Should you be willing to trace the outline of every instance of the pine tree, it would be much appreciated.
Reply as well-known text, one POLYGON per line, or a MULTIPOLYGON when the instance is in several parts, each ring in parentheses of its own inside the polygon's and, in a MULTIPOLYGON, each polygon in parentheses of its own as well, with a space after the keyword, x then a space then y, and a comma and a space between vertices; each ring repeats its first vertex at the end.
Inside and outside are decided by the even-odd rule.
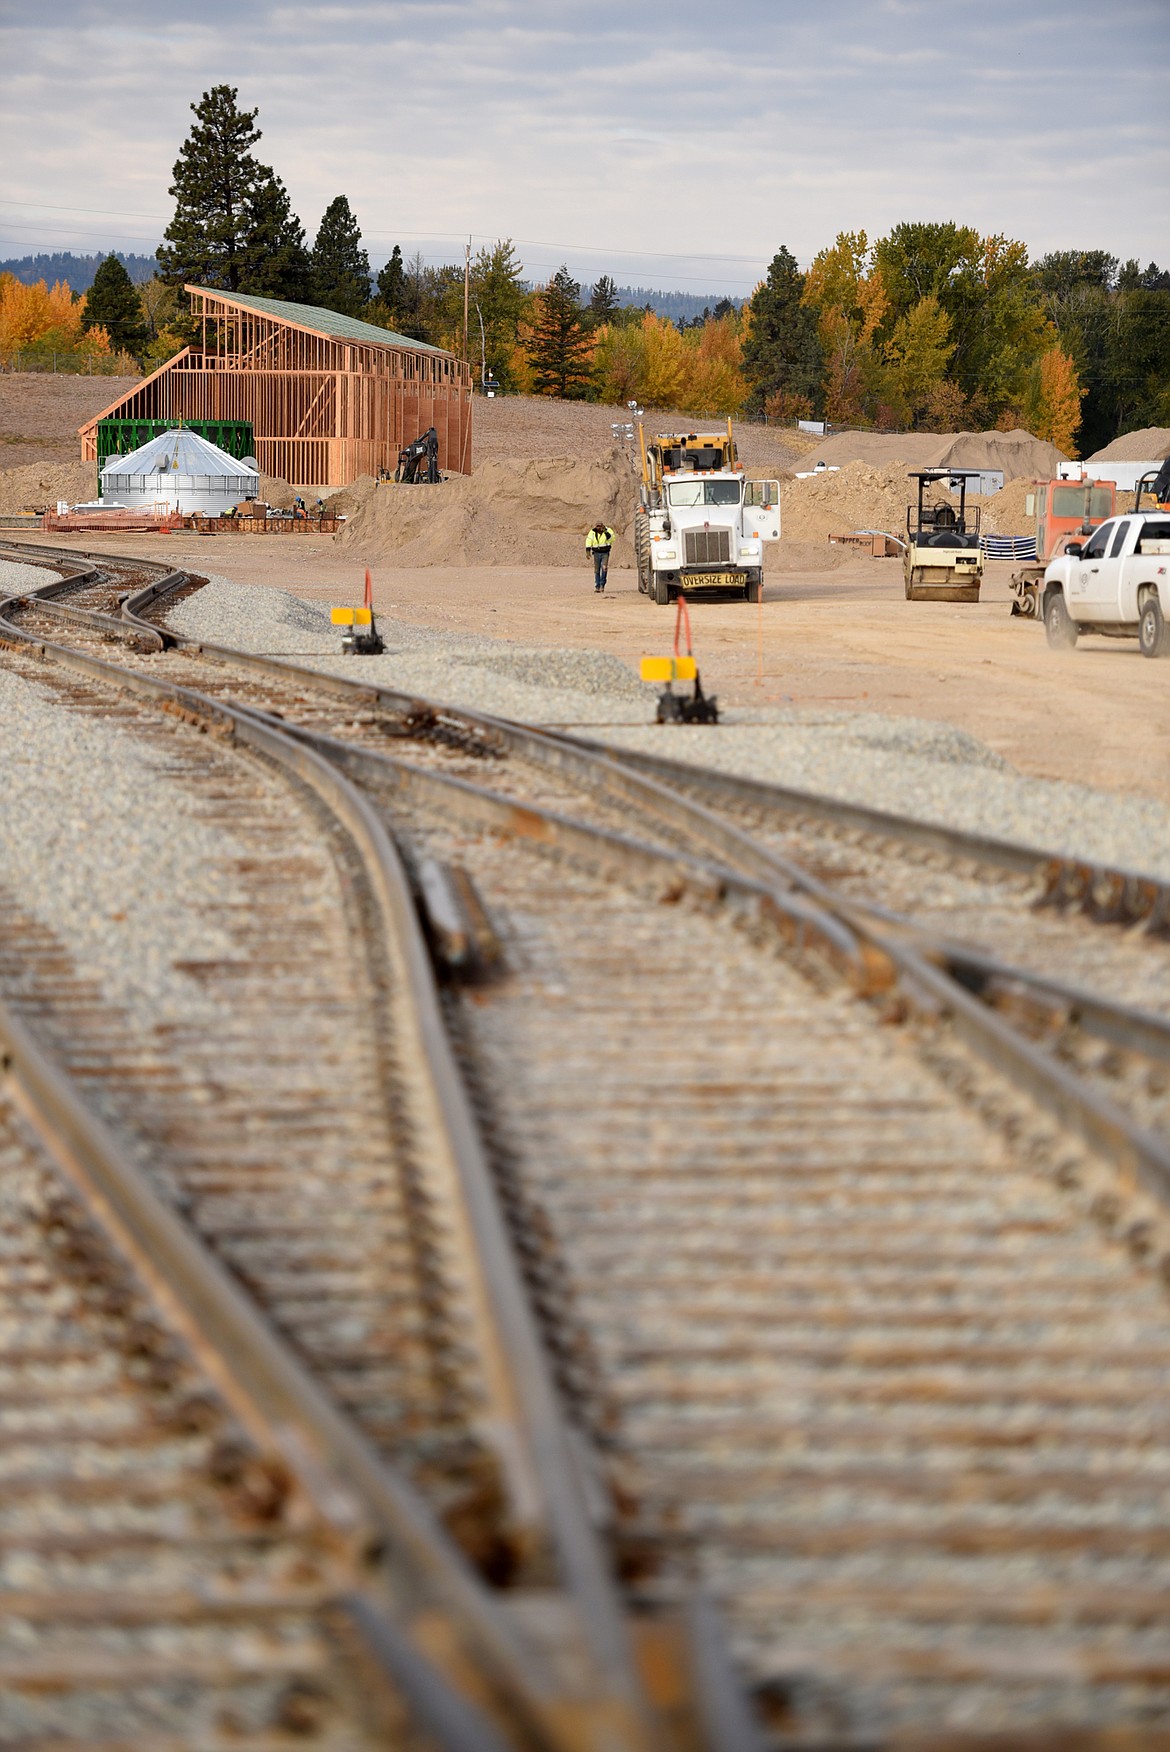
POLYGON ((400 246, 395 244, 389 261, 379 270, 376 281, 378 297, 390 313, 394 314, 405 311, 407 300, 406 274, 400 246))
POLYGON ((82 330, 89 330, 97 326, 104 328, 114 350, 140 356, 146 345, 148 337, 139 296, 124 266, 115 254, 110 254, 97 269, 92 286, 86 295, 81 320, 82 330))
POLYGON ((317 305, 353 317, 359 316, 370 299, 370 267, 367 253, 361 246, 361 233, 347 198, 340 194, 330 204, 323 215, 311 256, 312 301, 317 305))
POLYGON ((580 285, 572 279, 566 264, 562 266, 536 297, 534 316, 527 346, 536 393, 566 399, 583 399, 591 379, 587 357, 590 343, 579 302, 580 285))
POLYGON ((804 278, 792 253, 782 245, 770 264, 766 279, 756 290, 749 304, 750 324, 743 350, 743 372, 749 388, 749 410, 761 412, 767 399, 781 391, 788 396, 805 397, 816 407, 821 403, 824 378, 824 357, 817 331, 816 313, 803 304, 804 278))
POLYGON ((602 275, 593 285, 588 309, 591 318, 596 325, 606 322, 611 314, 618 306, 617 290, 613 278, 608 275, 602 275))
POLYGON ((170 285, 197 284, 224 291, 250 293, 294 300, 304 299, 308 290, 308 262, 303 229, 291 209, 286 189, 270 167, 260 164, 250 150, 262 136, 254 125, 257 113, 238 110, 236 88, 219 84, 190 106, 196 119, 174 165, 171 192, 177 208, 157 254, 162 276, 170 285))

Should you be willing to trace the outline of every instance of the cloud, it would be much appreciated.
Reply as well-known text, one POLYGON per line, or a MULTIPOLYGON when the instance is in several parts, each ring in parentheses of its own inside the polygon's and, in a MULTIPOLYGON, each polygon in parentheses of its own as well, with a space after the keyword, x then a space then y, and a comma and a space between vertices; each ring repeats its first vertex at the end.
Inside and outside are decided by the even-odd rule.
POLYGON ((1106 12, 1081 0, 1021 7, 996 0, 962 14, 917 0, 748 1, 723 11, 693 0, 639 7, 598 0, 588 11, 553 0, 539 8, 509 0, 302 5, 211 0, 194 14, 161 13, 143 0, 125 0, 116 16, 89 0, 63 0, 45 25, 30 13, 0 28, 6 76, 0 151, 7 204, 0 205, 0 253, 59 248, 152 247, 169 217, 169 171, 191 120, 187 105, 217 81, 238 85, 241 103, 260 109, 261 155, 281 173, 310 233, 333 195, 348 193, 375 259, 397 242, 437 259, 453 259, 464 236, 553 240, 521 248, 529 272, 542 276, 565 258, 583 278, 608 269, 621 281, 748 291, 782 240, 805 262, 841 228, 881 232, 904 218, 952 218, 1025 239, 1033 250, 1096 245, 1145 260, 1166 254, 1155 191, 1168 185, 1164 68, 1170 16, 1150 0, 1120 0, 1106 12))

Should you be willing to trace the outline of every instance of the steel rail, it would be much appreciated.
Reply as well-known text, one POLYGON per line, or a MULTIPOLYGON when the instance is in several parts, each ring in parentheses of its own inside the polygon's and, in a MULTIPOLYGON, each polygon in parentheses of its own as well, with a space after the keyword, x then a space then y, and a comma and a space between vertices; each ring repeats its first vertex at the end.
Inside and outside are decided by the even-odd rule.
MULTIPOLYGON (((523 725, 465 708, 443 705, 373 684, 354 681, 280 659, 262 657, 182 635, 149 621, 142 628, 160 632, 175 648, 357 700, 407 715, 430 714, 486 735, 516 752, 587 780, 591 773, 623 767, 669 786, 692 786, 717 799, 725 797, 791 814, 815 814, 839 826, 904 840, 930 850, 1026 874, 1042 874, 1052 894, 1085 892, 1102 883, 1118 894, 1128 892, 1138 917, 1151 914, 1170 923, 1170 885, 1146 875, 1026 845, 847 802, 816 793, 716 771, 649 753, 624 750, 581 736, 523 725), (552 751, 559 747, 565 754, 559 762, 552 751), (582 755, 604 766, 582 763, 582 755)), ((122 617, 133 625, 139 621, 143 610, 186 581, 186 574, 170 572, 162 564, 83 552, 81 556, 132 567, 157 569, 161 577, 123 602, 122 617)), ((68 560, 78 550, 36 549, 68 560)), ((32 544, 0 543, 13 552, 27 551, 32 544)))
MULTIPOLYGON (((958 946, 900 941, 875 921, 872 910, 844 902, 827 887, 691 800, 661 795, 665 787, 632 773, 627 778, 643 782, 613 788, 641 800, 659 818, 681 827, 685 817, 709 852, 718 843, 727 848, 722 866, 632 841, 494 793, 494 807, 511 815, 515 831, 581 849, 589 837, 613 854, 620 845, 629 859, 688 862, 694 879, 719 884, 738 873, 745 893, 751 884, 783 896, 789 905, 802 894, 893 964, 911 1005, 927 1016, 945 1014, 972 1047, 1120 1169, 1125 1179, 1143 1184, 1164 1203, 1170 1195, 1170 1152, 1159 1138, 1141 1130, 1104 1097, 1086 1093, 1078 1076, 1063 1069, 975 998, 967 988, 1020 979, 1083 1008, 1101 1033, 1133 1014, 1075 989, 1003 966, 958 946), (943 956, 949 965, 934 965, 943 956)), ((183 641, 186 646, 219 661, 268 670, 281 676, 352 699, 358 693, 394 711, 412 710, 446 722, 465 725, 518 751, 541 748, 542 763, 570 772, 587 749, 574 744, 554 753, 557 737, 476 714, 465 713, 285 663, 183 641)), ((407 782, 489 795, 466 781, 416 768, 407 782)), ((368 760, 403 769, 406 763, 340 743, 347 764, 368 760)), ((1146 1030, 1149 1050, 1164 1042, 1166 1030, 1157 1017, 1143 1017, 1138 1025, 1146 1030)), ((608 749, 589 770, 591 787, 598 789, 597 773, 613 765, 608 749)), ((330 741, 282 722, 281 729, 299 740, 330 741)), ((978 856, 968 845, 960 855, 978 856)))
MULTIPOLYGON (((733 903, 774 925, 785 921, 785 940, 798 947, 813 946, 831 960, 858 991, 877 992, 893 981, 885 956, 868 947, 863 935, 826 906, 803 901, 789 889, 748 878, 723 865, 568 816, 543 804, 525 803, 457 775, 445 773, 284 721, 284 732, 317 748, 354 777, 441 805, 452 798, 464 818, 478 819, 498 833, 545 844, 583 859, 598 858, 638 879, 680 872, 695 897, 733 903)), ((1088 1032, 1150 1057, 1170 1061, 1170 1022, 1152 1012, 1114 1002, 1080 987, 999 960, 962 944, 933 936, 900 915, 852 902, 858 922, 901 929, 926 960, 954 976, 963 986, 993 1005, 1024 991, 1066 1013, 1088 1032)))
MULTIPOLYGON (((941 944, 895 913, 848 900, 790 860, 753 840, 744 830, 640 768, 667 769, 671 779, 766 802, 776 790, 783 806, 806 811, 819 807, 828 818, 872 832, 899 833, 933 849, 1018 870, 1047 872, 1048 885, 1098 879, 1146 897, 1152 915, 1170 914, 1170 887, 1123 870, 1099 869, 1037 849, 944 828, 738 778, 725 785, 723 775, 650 756, 627 762, 608 746, 458 708, 293 664, 174 635, 176 648, 353 700, 357 697, 402 716, 431 719, 464 727, 494 743, 606 794, 621 796, 658 820, 699 840, 728 869, 750 874, 772 890, 779 884, 807 895, 879 952, 891 953, 896 939, 879 930, 882 924, 917 933, 916 945, 903 945, 900 952, 924 970, 938 963, 965 1007, 972 987, 993 992, 1006 978, 1032 987, 1062 1003, 1069 995, 1085 1023, 1144 1051, 1141 1041, 1161 1039, 1159 1021, 1021 969, 1006 966, 967 948, 941 944)), ((1157 1140, 1148 1135, 1129 1164, 1165 1198, 1170 1190, 1170 1166, 1157 1140)), ((154 585, 123 603, 123 614, 133 611, 143 595, 157 601, 161 589, 154 585)), ((1120 1111, 1112 1109, 1101 1135, 1115 1145, 1120 1111)), ((1057 1112, 1064 1113, 1069 1091, 1050 1091, 1057 1112)), ((989 1038, 986 1049, 998 1063, 1003 1043, 989 1038)), ((1037 1095, 1032 1072, 1023 1078, 1031 1094, 1037 1095)))
MULTIPOLYGON (((334 1541, 353 1550, 359 1572, 380 1523, 392 1517, 396 1532, 415 1528, 411 1561, 428 1584, 420 1599, 437 1587, 453 1596, 470 1593, 477 1585, 441 1547, 442 1534, 426 1513, 339 1418, 291 1352, 273 1334, 229 1275, 165 1202, 99 1117, 86 1107, 71 1080, 40 1047, 13 1010, 0 999, 0 1082, 28 1125, 102 1227, 125 1254, 259 1448, 278 1456, 334 1541)), ((459 1698, 468 1722, 481 1721, 485 1738, 445 1730, 445 1717, 430 1706, 426 1685, 437 1695, 448 1687, 423 1652, 411 1645, 418 1682, 407 1691, 422 1724, 437 1734, 445 1752, 473 1752, 493 1731, 475 1706, 459 1698)), ((338 1603, 358 1624, 385 1627, 386 1603, 360 1589, 338 1603)), ((386 1663, 387 1674, 399 1684, 404 1662, 386 1663)))
POLYGON ((1170 885, 1120 868, 1091 865, 1087 860, 1065 856, 1045 849, 853 803, 817 793, 706 767, 639 750, 629 750, 582 736, 549 729, 546 734, 594 752, 670 784, 696 789, 717 800, 725 798, 788 815, 815 815, 835 825, 877 836, 896 838, 954 858, 975 861, 1018 873, 1031 874, 1059 865, 1168 890, 1170 885))
POLYGON ((971 988, 1019 982, 1084 1015, 1091 1029, 1160 1058, 1170 1058, 1170 1026, 1146 1012, 1132 1011, 1091 994, 920 935, 908 941, 878 926, 865 906, 840 900, 833 890, 747 840, 745 860, 712 865, 669 848, 637 841, 482 787, 296 726, 286 725, 288 733, 317 747, 352 772, 428 795, 453 797, 504 833, 607 854, 628 866, 681 870, 700 885, 721 884, 726 892, 739 878, 740 901, 752 897, 763 915, 784 923, 787 940, 814 944, 833 959, 860 992, 872 995, 894 984, 894 971, 954 1017, 963 1036, 1059 1118, 1147 1186, 1162 1202, 1170 1203, 1170 1145, 1130 1120, 1111 1100, 1092 1091, 977 1000, 971 988), (757 867, 773 863, 772 881, 757 867), (802 894, 811 905, 797 906, 802 894))
MULTIPOLYGON (((887 955, 918 989, 955 1012, 961 1034, 1003 1072, 1013 1068, 1017 1083, 1098 1149, 1113 1157, 1127 1175, 1142 1182, 1163 1202, 1170 1198, 1170 1152, 1154 1134, 1130 1125, 1122 1111, 1102 1095, 1085 1092, 1078 1080, 1011 1029, 973 997, 964 982, 933 966, 939 945, 907 943, 875 926, 871 908, 845 899, 796 864, 760 844, 736 824, 654 778, 614 759, 611 751, 481 713, 449 708, 386 688, 328 675, 277 659, 259 657, 177 636, 177 647, 225 663, 288 679, 354 700, 355 696, 401 715, 419 715, 466 727, 494 742, 606 794, 621 796, 658 820, 698 841, 728 869, 756 878, 771 890, 779 887, 805 894, 879 953, 887 955), (1019 1060, 1011 1058, 1008 1040, 1019 1041, 1019 1060)), ((964 856, 976 856, 981 840, 963 835, 964 856)), ((1109 1008, 1086 994, 1086 1014, 1109 1008)), ((1145 881, 1126 872, 1114 872, 1119 880, 1145 881)), ((977 974, 975 952, 966 955, 970 971, 977 974)), ((1022 970, 1010 970, 1013 978, 1028 979, 1022 970)))
MULTIPOLYGON (((310 785, 357 842, 387 929, 403 950, 419 1032, 417 1061, 454 1160, 472 1266, 490 1339, 488 1361, 497 1400, 504 1394, 520 1447, 532 1466, 527 1491, 536 1496, 578 1620, 579 1638, 592 1668, 587 1696, 564 1697, 560 1679, 518 1636, 414 1490, 385 1466, 357 1429, 335 1411, 250 1304, 243 1302, 265 1344, 243 1345, 243 1334, 215 1325, 223 1304, 187 1278, 188 1261, 174 1252, 175 1283, 185 1287, 191 1315, 210 1324, 219 1353, 245 1371, 249 1390, 278 1428, 299 1427, 310 1452, 322 1456, 376 1512, 379 1523, 471 1635, 493 1678, 520 1705, 550 1746, 648 1748, 657 1740, 614 1582, 593 1529, 540 1340, 525 1294, 466 1093, 455 1067, 422 934, 398 854, 373 806, 330 761, 255 713, 34 637, 7 619, 12 597, 0 606, 5 641, 96 680, 179 707, 196 719, 219 727, 310 785), (279 1362, 296 1373, 297 1392, 280 1375, 279 1362)), ((515 1460, 506 1443, 499 1452, 514 1485, 515 1460)), ((150 1246, 152 1225, 144 1215, 144 1244, 150 1246)), ((141 1213, 147 1208, 133 1195, 126 1202, 141 1213)))

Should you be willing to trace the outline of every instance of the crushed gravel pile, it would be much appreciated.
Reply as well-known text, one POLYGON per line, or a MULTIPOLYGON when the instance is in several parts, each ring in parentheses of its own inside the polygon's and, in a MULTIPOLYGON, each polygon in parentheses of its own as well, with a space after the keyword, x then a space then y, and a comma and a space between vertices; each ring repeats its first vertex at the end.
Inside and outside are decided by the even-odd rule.
POLYGON ((37 588, 52 581, 55 574, 45 568, 29 564, 5 560, 0 562, 0 596, 16 594, 29 589, 37 588))
POLYGON ((393 559, 400 566, 463 565, 581 566, 585 533, 594 520, 606 521, 617 533, 613 565, 632 564, 632 545, 627 535, 635 509, 635 481, 630 459, 623 450, 613 447, 600 460, 559 457, 536 460, 486 463, 469 476, 451 476, 439 486, 381 484, 349 489, 357 503, 336 540, 373 560, 393 559))
POLYGON ((644 723, 653 712, 654 695, 620 659, 601 651, 530 647, 469 634, 441 633, 378 615, 378 627, 387 647, 384 654, 357 662, 340 654, 339 639, 326 608, 275 589, 242 586, 213 576, 206 587, 179 605, 167 619, 175 629, 191 636, 265 654, 291 656, 329 672, 522 721, 593 725, 616 722, 644 723))
POLYGON ((97 463, 76 461, 72 462, 36 462, 0 472, 0 513, 8 514, 26 511, 40 512, 55 507, 59 500, 72 504, 93 500, 98 495, 97 463))
POLYGON ((1140 871, 1170 880, 1170 807, 1152 800, 1023 776, 976 738, 954 726, 911 717, 784 708, 734 710, 719 727, 654 725, 656 693, 614 656, 594 651, 533 648, 473 635, 442 633, 379 617, 387 653, 359 663, 340 657, 326 609, 279 591, 213 580, 169 617, 178 631, 246 649, 297 656, 314 667, 526 722, 589 727, 587 733, 603 740, 923 819, 1140 871))

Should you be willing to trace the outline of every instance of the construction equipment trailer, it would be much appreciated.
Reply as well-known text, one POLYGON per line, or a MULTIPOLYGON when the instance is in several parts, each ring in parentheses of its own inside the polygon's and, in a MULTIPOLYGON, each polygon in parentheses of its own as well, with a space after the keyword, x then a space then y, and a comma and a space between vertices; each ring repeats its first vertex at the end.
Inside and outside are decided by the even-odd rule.
POLYGON ((781 538, 779 480, 748 481, 738 457, 730 419, 725 433, 659 435, 647 442, 641 423, 638 427, 641 477, 633 531, 639 590, 663 606, 679 596, 733 590, 749 601, 759 601, 762 593, 763 545, 781 538))
POLYGON ((983 556, 979 541, 980 509, 967 510, 967 481, 982 471, 941 468, 911 472, 907 478, 918 481, 917 504, 908 506, 906 521, 907 540, 903 555, 905 595, 909 601, 978 602, 983 572, 983 556), (957 508, 945 497, 932 495, 932 491, 958 482, 959 504, 957 508))

